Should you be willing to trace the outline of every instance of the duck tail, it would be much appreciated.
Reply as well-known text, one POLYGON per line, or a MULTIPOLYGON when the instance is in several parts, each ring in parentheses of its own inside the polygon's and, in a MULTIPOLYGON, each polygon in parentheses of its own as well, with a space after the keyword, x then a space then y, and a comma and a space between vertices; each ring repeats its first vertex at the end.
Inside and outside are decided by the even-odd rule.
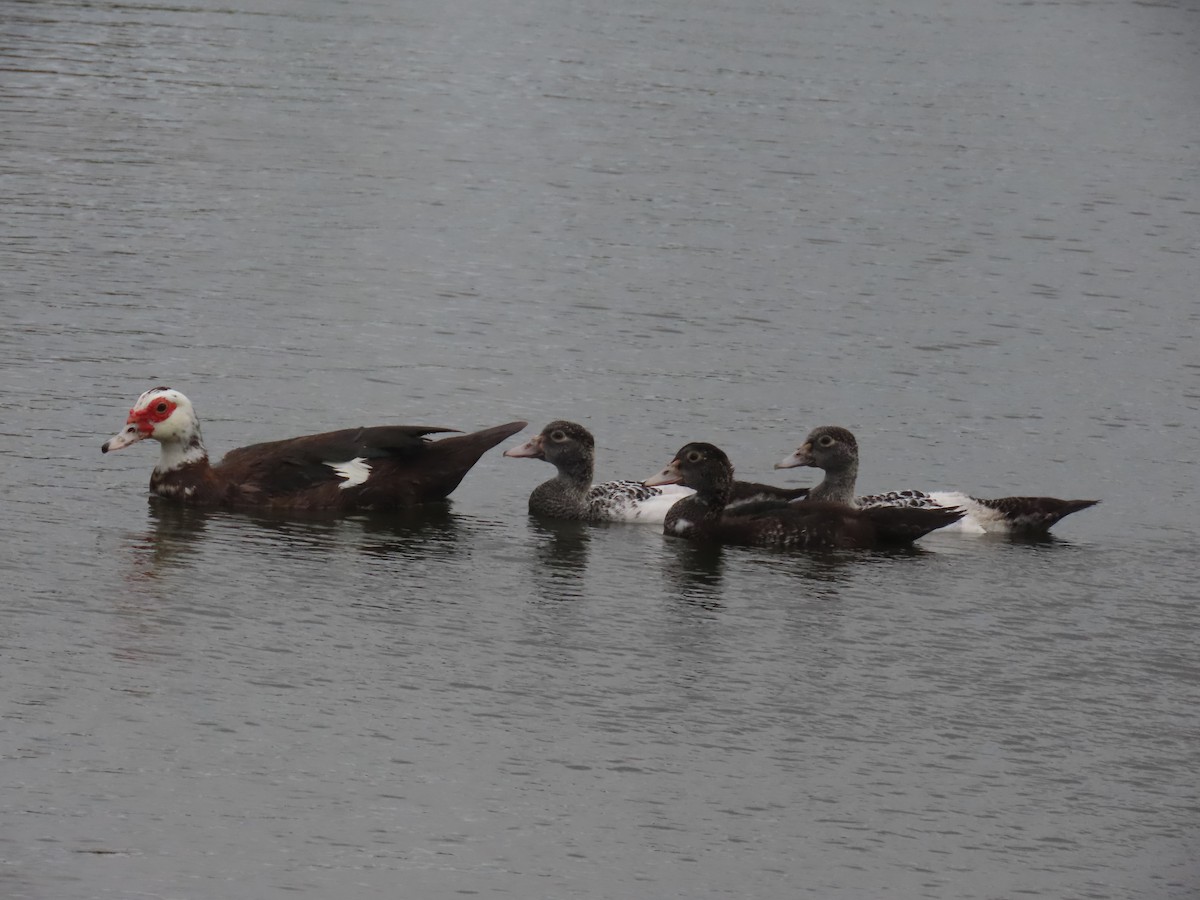
POLYGON ((445 438, 430 445, 443 452, 452 454, 465 462, 470 459, 468 465, 472 465, 488 450, 527 427, 528 423, 524 421, 516 421, 478 431, 445 438))
POLYGON ((973 498, 977 503, 996 511, 1014 533, 1027 534, 1041 534, 1046 532, 1055 524, 1066 516, 1098 504, 1099 500, 1065 500, 1048 497, 1007 497, 989 500, 973 498))
POLYGON ((910 543, 937 529, 950 525, 963 518, 965 512, 957 507, 947 508, 875 507, 859 511, 860 515, 873 525, 880 540, 887 543, 910 543))
POLYGON ((429 467, 429 472, 423 480, 423 485, 426 489, 426 500, 444 497, 454 490, 471 469, 488 450, 527 427, 528 423, 524 421, 515 421, 474 432, 457 435, 432 442, 426 445, 430 454, 438 460, 429 467))

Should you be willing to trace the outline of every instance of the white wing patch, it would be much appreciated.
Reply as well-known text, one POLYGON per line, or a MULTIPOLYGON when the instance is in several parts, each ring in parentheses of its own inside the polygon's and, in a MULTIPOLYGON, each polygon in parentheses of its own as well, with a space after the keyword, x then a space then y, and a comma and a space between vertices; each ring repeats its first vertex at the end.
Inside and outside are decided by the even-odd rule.
POLYGON ((339 485, 339 489, 347 489, 365 483, 370 476, 371 468, 364 457, 358 457, 345 462, 335 462, 327 461, 323 463, 332 468, 336 474, 345 480, 339 485))
POLYGON ((691 521, 681 518, 674 523, 674 530, 676 534, 682 534, 692 529, 693 525, 691 521))

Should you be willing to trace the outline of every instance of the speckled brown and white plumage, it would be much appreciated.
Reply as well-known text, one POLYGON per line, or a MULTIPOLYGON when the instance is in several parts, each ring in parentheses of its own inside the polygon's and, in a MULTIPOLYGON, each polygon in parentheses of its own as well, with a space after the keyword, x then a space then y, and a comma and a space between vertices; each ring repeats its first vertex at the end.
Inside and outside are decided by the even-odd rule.
MULTIPOLYGON (((594 436, 583 426, 573 421, 557 420, 550 423, 529 441, 505 451, 506 457, 543 459, 557 468, 557 476, 535 487, 529 498, 529 511, 536 515, 589 522, 626 522, 657 525, 662 523, 675 502, 692 494, 691 489, 676 485, 650 487, 638 481, 620 480, 592 484, 595 456, 594 436)), ((804 496, 808 489, 787 489, 759 483, 736 482, 734 502, 746 502, 768 498, 786 500, 804 496)))
POLYGON ((697 492, 673 505, 664 523, 664 534, 697 542, 811 550, 878 548, 909 544, 931 531, 957 520, 963 512, 952 509, 933 510, 892 508, 857 510, 843 503, 824 501, 767 501, 729 509, 727 504, 733 492, 733 467, 722 450, 708 443, 691 443, 683 446, 664 470, 646 482, 651 485, 681 483, 697 492))
POLYGON ((960 492, 932 492, 906 490, 867 495, 855 495, 859 461, 859 450, 855 436, 844 427, 822 426, 813 430, 795 452, 777 464, 777 468, 808 466, 822 469, 825 474, 824 480, 810 491, 808 500, 829 500, 850 504, 860 509, 891 508, 935 509, 960 508, 967 514, 948 529, 970 534, 1001 533, 1032 535, 1044 534, 1064 516, 1096 504, 1096 500, 1063 500, 1055 498, 1026 496, 982 499, 960 492))
POLYGON ((252 445, 230 451, 219 463, 211 465, 192 404, 182 393, 164 386, 143 393, 130 411, 125 428, 102 446, 104 452, 118 450, 149 437, 161 443, 161 457, 151 476, 150 489, 157 496, 191 506, 288 511, 322 510, 343 513, 393 510, 447 497, 486 450, 527 426, 520 421, 436 441, 427 440, 428 434, 447 433, 454 429, 413 426, 382 426, 348 429, 252 445))

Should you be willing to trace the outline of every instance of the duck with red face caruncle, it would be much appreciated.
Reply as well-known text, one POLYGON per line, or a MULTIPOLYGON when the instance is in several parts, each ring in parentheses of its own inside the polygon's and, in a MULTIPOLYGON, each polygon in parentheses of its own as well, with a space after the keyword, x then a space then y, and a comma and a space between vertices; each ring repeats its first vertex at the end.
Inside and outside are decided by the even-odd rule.
POLYGON ((120 450, 148 438, 161 444, 161 456, 151 476, 150 491, 157 496, 190 506, 277 511, 321 511, 339 513, 391 511, 446 498, 485 452, 527 425, 523 420, 430 442, 427 435, 454 432, 449 428, 390 425, 345 429, 232 449, 217 465, 210 462, 193 405, 182 392, 163 386, 143 392, 128 414, 125 427, 101 446, 104 453, 120 450))

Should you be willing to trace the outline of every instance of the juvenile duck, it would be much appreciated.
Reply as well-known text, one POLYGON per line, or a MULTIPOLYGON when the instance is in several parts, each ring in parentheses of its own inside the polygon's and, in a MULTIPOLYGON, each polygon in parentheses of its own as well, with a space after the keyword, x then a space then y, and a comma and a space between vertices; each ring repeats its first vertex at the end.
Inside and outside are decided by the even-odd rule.
POLYGON ((678 486, 665 488, 648 487, 636 481, 610 481, 593 485, 594 457, 594 438, 588 430, 577 423, 556 419, 529 441, 504 451, 504 457, 542 459, 556 466, 557 475, 533 489, 528 502, 529 513, 553 518, 592 522, 632 522, 648 524, 661 524, 673 503, 693 492, 678 486))
POLYGON ((822 426, 813 430, 796 451, 776 464, 776 468, 815 467, 825 471, 823 482, 810 490, 808 499, 846 503, 860 509, 885 508, 914 508, 927 509, 960 508, 965 512, 964 517, 948 530, 960 530, 965 533, 1004 533, 1028 535, 1043 535, 1064 516, 1097 504, 1097 500, 1064 500, 1047 497, 1007 497, 995 499, 979 499, 960 492, 928 492, 917 490, 903 490, 870 495, 855 495, 859 458, 858 445, 854 435, 847 429, 835 426, 822 426))

